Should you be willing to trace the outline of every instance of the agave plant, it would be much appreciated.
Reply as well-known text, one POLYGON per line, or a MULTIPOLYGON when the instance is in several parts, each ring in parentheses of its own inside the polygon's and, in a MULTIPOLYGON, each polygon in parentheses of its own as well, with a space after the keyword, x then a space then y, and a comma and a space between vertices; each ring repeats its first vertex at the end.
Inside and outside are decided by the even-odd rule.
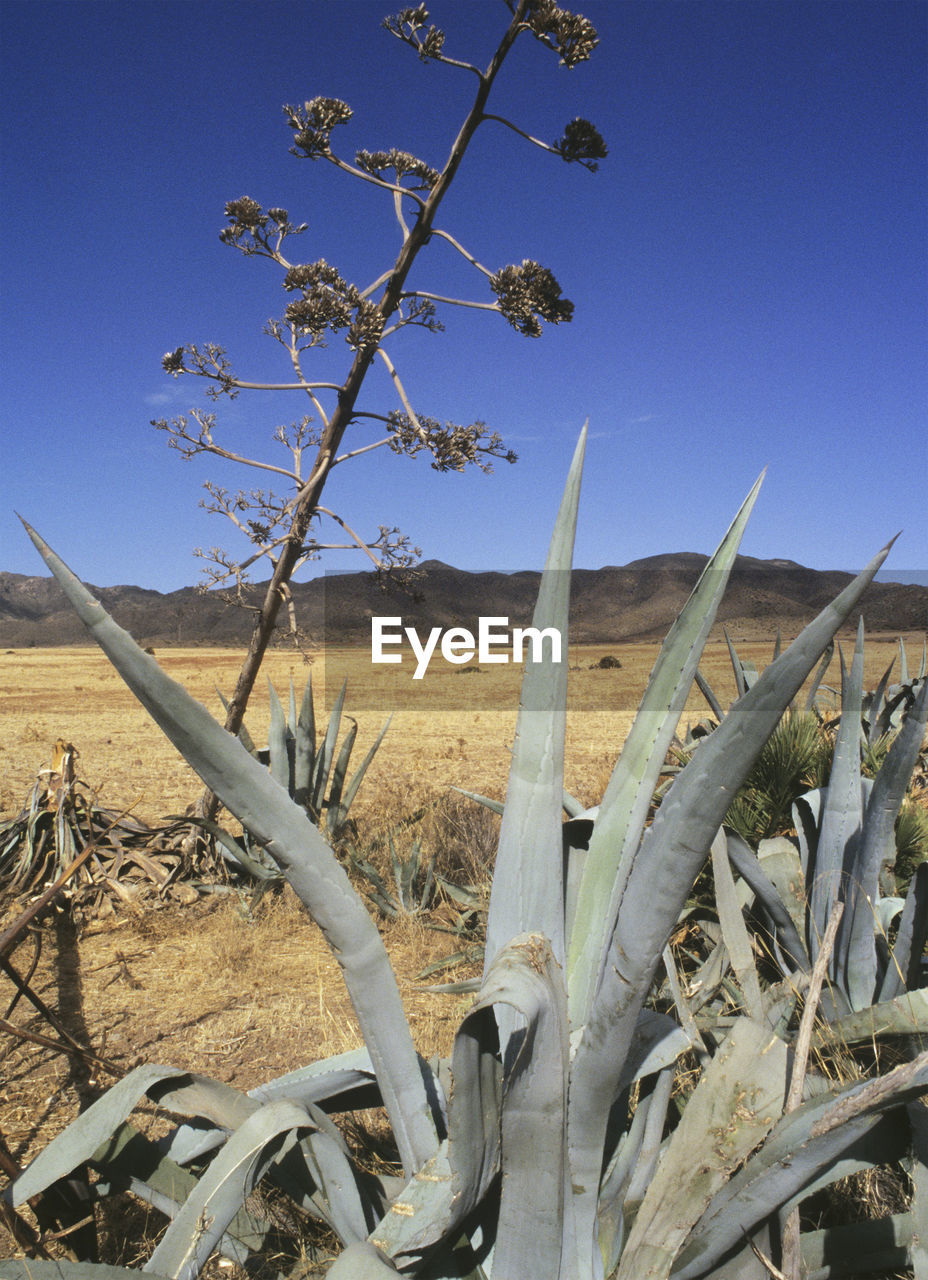
POLYGON ((182 893, 178 883, 185 867, 176 826, 149 827, 127 813, 101 807, 96 796, 76 772, 75 761, 79 754, 72 744, 59 737, 53 747, 51 766, 40 771, 25 806, 15 817, 0 823, 0 887, 21 895, 33 893, 42 885, 58 879, 70 865, 75 872, 62 889, 73 906, 90 915, 107 899, 134 905, 146 894, 182 893), (83 855, 81 867, 74 868, 73 863, 83 855))
MULTIPOLYGON (((346 786, 346 778, 359 726, 353 717, 336 756, 336 752, 348 682, 343 682, 322 740, 318 742, 311 677, 307 682, 298 712, 294 687, 291 679, 287 714, 273 685, 269 680, 270 722, 267 748, 257 748, 245 724, 239 728, 238 737, 245 749, 269 770, 271 777, 303 808, 314 823, 323 825, 331 842, 340 844, 348 831, 350 809, 369 766, 381 744, 390 724, 390 717, 346 786)), ((239 838, 210 818, 193 816, 182 819, 211 834, 223 859, 258 881, 259 891, 281 878, 280 870, 251 830, 245 828, 239 838)), ((217 690, 224 707, 229 708, 226 698, 217 690)))
POLYGON ((863 693, 861 705, 862 724, 868 743, 872 743, 888 735, 893 735, 900 729, 905 718, 916 701, 920 687, 924 684, 928 673, 928 640, 924 644, 918 672, 913 678, 909 674, 908 657, 904 641, 899 639, 899 656, 900 672, 898 682, 889 683, 895 661, 891 663, 879 682, 876 689, 863 693))
POLYGON ((728 840, 733 864, 757 896, 759 912, 767 918, 773 950, 784 974, 811 969, 836 900, 845 904, 829 968, 830 988, 822 1007, 838 1019, 921 986, 921 956, 928 934, 928 865, 913 875, 906 899, 881 894, 881 876, 896 860, 895 826, 922 744, 928 720, 928 682, 923 682, 874 779, 862 775, 861 709, 863 668, 863 629, 860 625, 850 670, 842 672, 842 708, 828 787, 806 791, 792 806, 798 844, 784 838, 761 842, 757 856, 735 835, 728 840))
MULTIPOLYGON (((594 821, 561 823, 567 665, 545 658, 527 663, 489 910, 483 984, 454 1041, 450 1062, 426 1063, 417 1056, 381 937, 322 834, 259 764, 122 632, 35 533, 30 534, 79 613, 132 689, 222 802, 259 838, 319 924, 339 961, 367 1050, 299 1069, 248 1094, 163 1066, 138 1067, 37 1156, 6 1194, 19 1205, 87 1161, 99 1171, 98 1192, 127 1185, 173 1219, 145 1266, 146 1273, 185 1280, 195 1275, 215 1248, 240 1259, 261 1247, 262 1228, 243 1202, 265 1173, 334 1229, 344 1248, 327 1273, 336 1280, 404 1275, 502 1280, 598 1280, 602 1277, 731 1276, 761 1273, 749 1245, 777 1252, 769 1228, 810 1190, 881 1155, 889 1130, 909 1141, 908 1105, 928 1087, 928 1054, 866 1084, 843 1087, 820 1080, 786 1113, 790 1053, 760 1010, 738 1019, 706 1068, 679 1124, 665 1137, 676 1060, 691 1042, 675 1019, 644 1007, 670 934, 731 802, 767 738, 885 557, 887 547, 753 684, 677 778, 650 826, 650 800, 757 491, 757 481, 662 647, 638 714, 594 821), (329 1113, 370 1104, 372 1095, 386 1107, 403 1173, 398 1180, 361 1174, 329 1113), (131 1129, 127 1118, 143 1095, 190 1119, 158 1146, 131 1129)), ((566 631, 570 568, 585 432, 573 460, 539 592, 533 625, 566 631)), ((925 1189, 924 1127, 914 1120, 917 1194, 925 1189)), ((43 1278, 44 1267, 30 1260, 14 1273, 43 1278)))

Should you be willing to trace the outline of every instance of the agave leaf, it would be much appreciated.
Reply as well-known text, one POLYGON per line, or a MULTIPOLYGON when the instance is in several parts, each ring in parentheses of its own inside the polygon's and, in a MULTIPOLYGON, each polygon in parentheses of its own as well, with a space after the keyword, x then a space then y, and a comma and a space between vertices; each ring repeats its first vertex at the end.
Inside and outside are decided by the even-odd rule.
POLYGON ((826 648, 811 683, 805 706, 806 711, 812 711, 815 706, 817 694, 834 654, 834 643, 830 642, 826 648))
POLYGON ((637 1212, 654 1178, 660 1157, 666 1116, 672 1096, 675 1073, 667 1068, 660 1073, 651 1098, 652 1104, 649 1108, 642 1143, 632 1170, 625 1200, 626 1219, 630 1216, 630 1210, 637 1212))
MULTIPOLYGON (((802 1274, 812 1280, 829 1280, 833 1277, 897 1274, 911 1265, 913 1247, 918 1248, 919 1236, 915 1230, 915 1218, 910 1214, 905 1213, 803 1233, 800 1238, 802 1274)), ((924 1280, 924 1276, 916 1270, 914 1280, 924 1280)))
POLYGON ((837 1155, 832 1163, 828 1164, 818 1176, 812 1176, 778 1211, 777 1216, 781 1219, 795 1209, 800 1208, 805 1200, 844 1178, 878 1166, 907 1161, 911 1145, 911 1130, 906 1107, 899 1107, 882 1113, 864 1133, 837 1155))
MULTIPOLYGON (((106 1146, 105 1154, 99 1149, 93 1162, 101 1169, 101 1180, 93 1187, 96 1196, 109 1195, 121 1189, 127 1189, 172 1218, 197 1185, 197 1178, 160 1151, 159 1147, 130 1123, 123 1123, 106 1146)), ((240 1264, 246 1263, 250 1254, 262 1247, 271 1223, 243 1206, 229 1224, 218 1245, 219 1251, 226 1257, 240 1264)), ((219 1139, 225 1141, 226 1134, 222 1132, 219 1139)))
POLYGON ((577 799, 564 788, 562 795, 562 807, 568 818, 572 819, 579 816, 585 812, 585 807, 582 802, 577 799))
MULTIPOLYGON (((132 1268, 117 1266, 109 1264, 63 1260, 12 1259, 0 1262, 0 1279, 5 1280, 137 1280, 139 1272, 132 1268)), ((164 1276, 149 1272, 150 1280, 169 1280, 164 1276)))
POLYGON ((164 1079, 190 1078, 178 1069, 147 1063, 135 1069, 112 1087, 44 1148, 12 1184, 7 1194, 13 1206, 17 1207, 59 1180, 68 1176, 76 1168, 90 1159, 112 1136, 151 1087, 164 1079))
POLYGON ((387 1261, 374 1245, 366 1241, 360 1241, 352 1244, 344 1250, 326 1272, 328 1280, 387 1280, 398 1273, 396 1268, 387 1261))
POLYGON ((812 1099, 780 1119, 763 1145, 714 1197, 679 1257, 674 1274, 675 1280, 697 1280, 759 1223, 790 1201, 806 1186, 839 1165, 840 1158, 880 1122, 882 1111, 916 1100, 928 1088, 928 1052, 884 1075, 812 1099))
MULTIPOLYGON (((567 679, 567 638, 571 565, 587 427, 583 427, 576 447, 548 551, 532 623, 537 629, 556 628, 562 640, 561 662, 553 664, 547 655, 536 661, 531 654, 525 665, 518 717, 487 922, 484 977, 497 954, 516 936, 533 931, 548 937, 557 961, 563 964, 565 948, 561 820, 567 679)), ((512 1016, 502 1016, 501 1034, 504 1047, 513 1023, 512 1016)))
POLYGON ((842 1016, 821 1029, 819 1033, 819 1042, 825 1044, 845 1044, 850 1045, 873 1041, 884 1036, 928 1035, 928 988, 903 993, 897 997, 842 1016))
POLYGON ((684 608, 665 639, 631 729, 600 804, 579 889, 568 956, 568 986, 572 1026, 585 1024, 600 978, 621 898, 644 827, 654 791, 729 575, 743 531, 761 486, 762 476, 755 483, 714 555, 707 563, 684 608))
MULTIPOLYGON (((662 957, 670 991, 684 1033, 700 1054, 707 1054, 707 1049, 705 1043, 696 1023, 694 1013, 684 995, 671 945, 665 947, 662 957)), ((694 990, 702 987, 703 975, 702 970, 693 981, 694 990)))
POLYGON ((182 1114, 199 1116, 229 1131, 239 1128, 248 1117, 258 1109, 259 1105, 246 1094, 230 1085, 197 1073, 188 1072, 179 1080, 172 1078, 149 1086, 147 1091, 152 1100, 168 1110, 182 1114))
POLYGON ((604 1135, 630 1037, 666 943, 731 802, 771 732, 805 680, 829 640, 853 608, 889 552, 889 544, 875 558, 763 673, 749 691, 731 709, 720 726, 705 739, 673 784, 644 835, 628 878, 603 977, 573 1060, 570 1099, 571 1156, 580 1200, 592 1231, 595 1218, 595 1194, 602 1159, 604 1135))
POLYGON ((391 712, 374 742, 354 774, 344 794, 342 809, 346 815, 351 806, 367 770, 379 748, 388 730, 393 717, 391 712))
POLYGON ((481 1201, 497 1177, 502 1159, 503 1182, 493 1266, 494 1277, 559 1277, 565 1175, 563 1157, 568 1049, 564 981, 545 938, 525 934, 503 949, 492 966, 475 1003, 456 1035, 452 1059, 453 1093, 449 1106, 449 1138, 437 1160, 404 1189, 369 1239, 402 1269, 441 1239, 449 1239, 481 1201), (518 1010, 526 1031, 512 1041, 505 1073, 501 1071, 498 1055, 495 1006, 502 1001, 518 1010))
POLYGON ((633 1036, 623 1073, 619 1081, 619 1088, 623 1089, 635 1081, 668 1068, 679 1056, 690 1048, 692 1043, 690 1036, 670 1016, 646 1008, 640 1015, 633 1036))
POLYGON ((723 938, 728 949, 733 970, 744 998, 744 1009, 750 1017, 759 1022, 764 1020, 764 1004, 750 936, 746 927, 729 860, 725 832, 721 829, 711 847, 716 902, 723 938))
POLYGON ((724 717, 724 711, 720 702, 708 681, 697 666, 694 676, 695 683, 706 700, 713 715, 719 724, 724 717))
POLYGON ((278 784, 288 793, 292 791, 291 760, 291 746, 293 739, 278 695, 269 678, 270 721, 268 741, 269 767, 271 775, 278 784))
POLYGON ((340 964, 378 1079, 405 1168, 410 1174, 436 1151, 437 1138, 418 1064, 393 972, 376 926, 324 838, 262 766, 144 652, 116 624, 42 539, 27 526, 31 537, 71 603, 130 688, 208 786, 277 862, 321 929, 340 964))
POLYGON ((315 760, 316 746, 315 714, 311 678, 306 683, 295 730, 294 755, 294 774, 293 781, 295 802, 305 808, 310 798, 310 789, 315 760))
POLYGON ((928 682, 926 682, 894 741, 871 789, 860 840, 847 888, 845 915, 851 922, 843 937, 839 932, 839 960, 846 974, 846 988, 852 1008, 863 1009, 873 1002, 877 977, 873 912, 879 897, 879 870, 887 849, 894 849, 894 824, 911 778, 928 721, 928 682))
MULTIPOLYGON (((825 794, 824 789, 816 788, 801 794, 792 805, 793 826, 796 828, 803 884, 810 880, 814 870, 814 862, 816 843, 825 794)), ((805 933, 805 920, 806 910, 803 914, 802 928, 805 933)))
POLYGON ((561 1249, 568 1178, 565 1147, 569 1050, 566 999, 562 972, 546 939, 538 935, 522 935, 499 955, 489 971, 475 1008, 488 1008, 500 1002, 511 1005, 525 1022, 524 1038, 513 1037, 503 1079, 502 1130, 502 1187, 492 1273, 502 1280, 519 1280, 529 1274, 537 1280, 557 1280, 561 1275, 561 1249))
POLYGON ((499 815, 503 814, 505 807, 504 802, 495 800, 459 787, 453 787, 452 789, 482 805, 482 806, 499 815))
POLYGON ((376 1180, 371 1179, 365 1187, 354 1165, 343 1136, 329 1117, 316 1106, 306 1108, 315 1126, 296 1147, 286 1152, 271 1176, 304 1208, 322 1218, 345 1244, 364 1239, 381 1215, 386 1198, 382 1193, 373 1191, 376 1180), (306 1185, 311 1179, 312 1187, 306 1185))
MULTIPOLYGON (((907 1109, 912 1135, 912 1159, 910 1175, 913 1183, 913 1196, 911 1216, 911 1224, 924 1224, 928 1217, 928 1111, 923 1101, 910 1103, 907 1109)), ((915 1280, 928 1280, 928 1235, 922 1226, 911 1242, 911 1253, 909 1261, 913 1268, 915 1280)))
POLYGON ((745 677, 743 667, 727 629, 723 629, 724 634, 728 649, 736 685, 736 693, 737 697, 741 697, 746 691, 748 686, 745 677))
POLYGON ((804 945, 795 922, 797 916, 802 927, 801 911, 804 900, 801 869, 793 845, 786 839, 762 842, 761 853, 765 844, 771 846, 777 843, 779 848, 768 848, 764 857, 758 857, 741 837, 729 830, 726 834, 728 858, 734 868, 753 891, 757 899, 768 915, 775 930, 775 941, 794 970, 808 970, 809 964, 804 945), (776 885, 768 873, 773 872, 781 881, 785 870, 787 882, 785 887, 789 902, 793 903, 795 915, 791 913, 776 885))
POLYGON ((186 1072, 177 1080, 173 1076, 150 1085, 147 1090, 149 1096, 164 1109, 195 1118, 192 1122, 180 1125, 157 1144, 163 1154, 180 1163, 187 1163, 221 1144, 230 1132, 238 1127, 259 1108, 260 1103, 232 1086, 197 1073, 186 1072))
POLYGON ((347 679, 342 685, 331 713, 325 736, 316 756, 312 788, 312 808, 317 812, 321 812, 332 764, 346 693, 347 679))
POLYGON ((256 880, 279 879, 279 873, 271 866, 265 866, 255 860, 238 840, 213 820, 195 815, 168 815, 169 820, 174 820, 198 827, 212 835, 220 847, 221 856, 238 864, 256 880))
MULTIPOLYGON (((814 855, 806 874, 809 896, 808 944, 810 957, 815 960, 829 918, 836 901, 845 897, 848 876, 855 861, 862 819, 860 756, 861 708, 863 676, 863 624, 861 619, 858 626, 854 655, 849 674, 844 673, 842 656, 842 713, 837 735, 828 787, 825 792, 814 855)), ((833 977, 837 972, 846 931, 843 921, 829 967, 833 977)))
POLYGON ((176 1280, 193 1280, 243 1203, 271 1164, 278 1160, 294 1142, 296 1133, 313 1125, 306 1109, 284 1100, 267 1104, 256 1111, 231 1136, 209 1166, 155 1248, 145 1269, 164 1273, 176 1280))
MULTIPOLYGON (((344 1241, 363 1237, 378 1215, 366 1192, 362 1195, 342 1137, 329 1119, 312 1101, 313 1096, 331 1097, 332 1086, 353 1087, 359 1078, 368 1084, 372 1076, 350 1071, 319 1070, 332 1064, 317 1064, 310 1083, 309 1072, 292 1073, 283 1081, 275 1081, 249 1095, 206 1077, 191 1075, 188 1082, 165 1092, 163 1085, 148 1091, 163 1107, 207 1118, 227 1131, 235 1131, 271 1101, 285 1099, 305 1107, 314 1130, 282 1160, 275 1176, 296 1200, 325 1220, 344 1241), (329 1194, 332 1186, 338 1189, 335 1195, 329 1194)), ((173 1152, 180 1148, 185 1138, 183 1131, 174 1134, 168 1145, 173 1152)), ((209 1136, 201 1133, 198 1155, 209 1148, 209 1136)), ((368 1090, 353 1095, 356 1101, 367 1101, 368 1090)))
POLYGON ((617 1275, 618 1280, 662 1280, 669 1275, 676 1255, 694 1225, 733 1172, 773 1127, 782 1104, 787 1078, 788 1057, 786 1045, 771 1034, 768 1028, 751 1019, 740 1018, 706 1069, 688 1103, 638 1211, 623 1253, 617 1275))
POLYGON ((280 1098, 290 1098, 304 1105, 330 1103, 338 1098, 338 1110, 354 1110, 379 1105, 376 1079, 367 1048, 358 1048, 308 1065, 274 1078, 249 1091, 249 1097, 261 1103, 280 1098))
POLYGON ((625 1241, 627 1211, 643 1194, 642 1188, 653 1174, 672 1092, 675 1072, 668 1068, 659 1073, 651 1093, 642 1092, 630 1124, 604 1177, 599 1195, 597 1219, 597 1235, 605 1275, 613 1276, 625 1241), (634 1194, 630 1188, 633 1179, 635 1183, 634 1194))
POLYGON ((912 878, 903 908, 895 942, 880 991, 880 1000, 884 1001, 900 994, 906 986, 914 990, 921 982, 921 963, 928 937, 928 862, 923 862, 917 869, 912 878))
POLYGON ((496 1021, 492 1006, 473 1009, 461 1024, 454 1041, 451 1070, 454 1085, 448 1106, 448 1138, 442 1143, 437 1154, 398 1195, 369 1239, 402 1267, 405 1261, 412 1263, 438 1241, 454 1235, 483 1199, 498 1175, 500 1166, 502 1074, 496 1021))
POLYGON ((357 721, 351 717, 346 717, 350 723, 345 735, 331 774, 331 782, 328 799, 324 802, 327 806, 326 828, 331 834, 335 834, 343 823, 347 811, 341 803, 341 798, 346 774, 358 729, 357 721))
POLYGON ((872 745, 886 729, 880 727, 881 709, 884 703, 885 691, 895 662, 894 658, 881 677, 876 688, 867 700, 867 712, 869 723, 867 738, 868 743, 872 745))

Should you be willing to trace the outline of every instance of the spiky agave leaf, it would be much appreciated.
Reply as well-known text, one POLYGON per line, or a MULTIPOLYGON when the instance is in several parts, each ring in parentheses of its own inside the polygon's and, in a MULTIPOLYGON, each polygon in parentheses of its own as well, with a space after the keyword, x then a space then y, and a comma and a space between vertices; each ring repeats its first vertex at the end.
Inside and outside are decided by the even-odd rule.
MULTIPOLYGON (((824 794, 817 841, 805 874, 809 898, 808 941, 810 957, 815 960, 834 904, 845 896, 847 870, 856 858, 856 846, 860 838, 863 805, 860 763, 860 721, 863 680, 863 620, 858 625, 853 659, 849 673, 845 672, 842 654, 842 714, 835 745, 829 784, 824 794)), ((834 954, 830 961, 830 974, 835 977, 837 964, 834 954)))
POLYGON ((705 567, 688 600, 664 642, 632 726, 602 800, 590 842, 579 890, 568 955, 568 985, 572 1026, 585 1025, 600 979, 623 891, 645 825, 652 797, 727 581, 747 521, 759 491, 762 475, 755 483, 718 548, 705 567))
POLYGON ((555 1280, 561 1275, 561 1246, 567 1170, 565 1144, 569 1045, 563 976, 546 939, 540 935, 522 935, 503 948, 491 966, 477 1000, 456 1035, 452 1059, 453 1093, 449 1106, 449 1137, 438 1159, 405 1188, 369 1239, 403 1269, 441 1240, 453 1240, 467 1217, 480 1205, 502 1171, 493 1274, 504 1280, 518 1280, 527 1275, 555 1280), (495 1009, 502 1003, 516 1011, 525 1030, 511 1040, 511 1053, 505 1068, 500 1064, 495 1009))
POLYGON ((875 999, 878 970, 874 933, 874 910, 879 898, 879 875, 881 863, 888 849, 894 852, 894 824, 911 778, 928 721, 928 685, 927 681, 892 745, 871 789, 860 837, 848 878, 845 914, 837 945, 838 970, 853 1009, 864 1009, 875 999))
POLYGON ((269 678, 268 683, 270 710, 270 720, 268 740, 269 770, 275 781, 286 791, 293 793, 293 772, 294 736, 290 728, 281 703, 273 684, 269 678))
POLYGON ((294 732, 294 800, 305 808, 310 798, 309 793, 316 752, 315 716, 311 676, 307 680, 294 732))
POLYGON ((376 1072, 404 1166, 410 1175, 434 1154, 438 1142, 420 1068, 390 963, 377 928, 329 846, 304 813, 256 760, 142 650, 113 620, 39 535, 26 524, 27 532, 78 614, 132 691, 207 785, 276 861, 321 929, 338 960, 376 1072))
POLYGON ((713 1198, 749 1154, 763 1141, 777 1119, 787 1084, 788 1048, 762 1023, 741 1017, 702 1075, 671 1138, 637 1213, 619 1267, 616 1280, 666 1280, 677 1252, 713 1198))
POLYGON ((296 1141, 299 1132, 312 1126, 312 1120, 305 1109, 292 1102, 282 1100, 259 1107, 232 1135, 211 1163, 157 1245, 145 1268, 170 1275, 175 1280, 194 1280, 243 1202, 271 1165, 279 1160, 296 1141))
POLYGON ((560 963, 565 954, 561 820, 567 677, 566 645, 571 565, 587 426, 583 429, 574 453, 542 577, 532 625, 541 630, 554 627, 562 639, 561 661, 555 664, 547 657, 527 659, 522 685, 517 726, 487 922, 485 976, 496 956, 514 937, 530 930, 547 936, 560 963))
POLYGON ((856 604, 890 550, 890 543, 870 563, 764 672, 705 741, 674 782, 632 860, 600 984, 574 1053, 570 1099, 570 1150, 575 1185, 580 1189, 574 1198, 579 1237, 592 1233, 605 1134, 630 1038, 663 951, 731 801, 769 735, 811 671, 825 647, 856 604))
MULTIPOLYGON (((13 1259, 0 1263, 0 1277, 4 1280, 137 1280, 139 1272, 132 1268, 100 1263, 28 1259, 13 1259)), ((170 1278, 153 1272, 148 1272, 149 1280, 170 1280, 170 1278)))
POLYGON ((839 1157, 879 1125, 885 1110, 915 1101, 928 1090, 928 1053, 924 1053, 885 1075, 813 1098, 777 1121, 767 1140, 713 1198, 676 1261, 674 1276, 679 1280, 694 1280, 712 1274, 712 1268, 756 1226, 796 1197, 801 1199, 807 1186, 820 1177, 841 1176, 839 1157))
POLYGON ((188 1079, 187 1073, 175 1068, 147 1064, 133 1070, 98 1099, 74 1122, 43 1149, 8 1189, 5 1196, 14 1207, 24 1204, 30 1198, 71 1173, 76 1168, 90 1159, 111 1137, 150 1088, 168 1079, 188 1079))
POLYGON ((322 743, 317 752, 314 765, 311 789, 311 808, 319 814, 322 810, 325 793, 332 767, 337 739, 346 695, 347 681, 345 679, 336 699, 322 743))

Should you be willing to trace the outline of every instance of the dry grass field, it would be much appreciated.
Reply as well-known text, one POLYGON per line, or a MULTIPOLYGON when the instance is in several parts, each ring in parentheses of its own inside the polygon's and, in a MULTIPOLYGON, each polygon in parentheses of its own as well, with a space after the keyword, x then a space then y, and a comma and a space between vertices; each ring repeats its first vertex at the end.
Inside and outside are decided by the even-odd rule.
MULTIPOLYGON (((367 649, 343 649, 317 654, 311 663, 290 651, 272 652, 264 670, 283 696, 292 677, 299 696, 310 673, 317 693, 317 723, 329 709, 343 678, 349 682, 345 711, 360 722, 355 753, 363 753, 375 738, 388 713, 395 710, 393 723, 358 797, 358 813, 369 818, 386 807, 391 816, 407 797, 411 806, 457 785, 497 796, 503 792, 518 700, 519 669, 513 665, 486 667, 477 672, 436 663, 419 687, 412 682, 410 664, 373 670, 367 649)), ((108 807, 127 807, 148 822, 182 810, 198 793, 196 778, 95 647, 0 652, 0 814, 11 816, 23 803, 39 770, 49 764, 52 743, 60 736, 77 747, 79 774, 108 807)), ((595 804, 630 725, 659 647, 655 642, 570 648, 566 787, 582 799, 595 804), (622 662, 619 670, 591 670, 606 653, 622 662)), ((216 689, 230 693, 242 655, 227 649, 165 649, 156 655, 164 670, 221 719, 223 711, 216 689)), ((725 705, 735 696, 727 645, 719 636, 707 644, 701 668, 725 705)), ((898 651, 896 636, 879 636, 866 639, 866 682, 872 688, 898 651)), ((266 741, 269 708, 266 684, 259 684, 246 721, 256 742, 266 741)), ((771 660, 772 638, 742 642, 735 636, 740 656, 763 667, 771 660)), ((683 719, 699 720, 708 712, 702 696, 692 692, 683 719)), ((922 635, 907 636, 910 658, 921 655, 922 635)), ((833 687, 841 681, 836 657, 825 679, 833 687)))
MULTIPOLYGON (((234 894, 152 905, 135 914, 124 909, 76 928, 62 915, 48 917, 33 941, 24 942, 15 960, 25 968, 36 944, 42 947, 33 985, 77 1039, 91 1046, 105 1068, 0 1032, 0 1135, 13 1161, 23 1164, 107 1086, 139 1062, 154 1061, 200 1071, 246 1089, 298 1065, 342 1051, 360 1042, 335 963, 315 927, 290 895, 267 896, 254 913, 234 894)), ((362 835, 374 834, 458 786, 502 797, 518 699, 518 669, 502 666, 468 674, 445 667, 425 694, 409 700, 409 666, 390 671, 393 686, 372 678, 368 651, 336 650, 317 655, 311 666, 292 653, 274 653, 265 669, 282 693, 292 678, 299 692, 311 671, 317 695, 317 721, 345 675, 349 681, 346 711, 359 719, 358 760, 380 729, 390 697, 399 708, 352 811, 362 835)), ((78 774, 108 808, 129 809, 150 824, 183 810, 199 794, 197 780, 95 648, 19 650, 0 654, 0 813, 7 818, 20 811, 58 736, 78 748, 78 774)), ((566 787, 589 805, 599 800, 657 654, 654 643, 571 649, 566 787), (606 652, 621 661, 621 669, 591 669, 606 652)), ((447 1050, 469 997, 424 993, 415 979, 424 966, 453 949, 454 940, 415 921, 382 925, 419 1047, 426 1054, 447 1050)), ((196 649, 159 652, 161 665, 220 717, 217 689, 231 690, 240 660, 237 651, 196 649)), ((710 641, 702 668, 725 704, 735 695, 725 640, 710 641)), ((898 648, 895 636, 867 641, 867 686, 874 686, 898 648)), ((265 740, 269 713, 266 685, 256 695, 248 722, 256 742, 265 740)), ((19 1027, 48 1035, 48 1025, 21 1002, 11 1020, 19 1027)), ((770 659, 772 639, 739 645, 741 656, 765 665, 770 659)), ((695 721, 707 714, 702 696, 693 694, 684 718, 695 721)), ((0 974, 0 1016, 6 1016, 14 988, 0 974)), ((135 1260, 114 1242, 108 1261, 128 1263, 135 1260)), ((12 1241, 0 1230, 0 1258, 16 1251, 12 1241)), ((7 923, 22 904, 0 903, 7 923)), ((910 656, 919 656, 923 637, 910 637, 910 656)), ((826 682, 840 682, 836 659, 826 682)))

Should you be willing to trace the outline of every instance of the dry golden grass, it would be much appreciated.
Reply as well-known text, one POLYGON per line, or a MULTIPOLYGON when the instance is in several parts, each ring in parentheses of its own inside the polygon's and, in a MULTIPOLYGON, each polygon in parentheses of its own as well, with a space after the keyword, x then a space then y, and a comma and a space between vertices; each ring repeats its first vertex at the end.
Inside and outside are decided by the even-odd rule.
MULTIPOLYGON (((390 708, 400 708, 358 798, 358 812, 364 816, 422 802, 456 785, 499 796, 504 791, 518 699, 519 670, 498 665, 464 677, 460 668, 445 668, 429 679, 427 698, 420 693, 409 706, 410 667, 373 669, 367 649, 336 649, 317 656, 311 666, 291 651, 270 654, 264 672, 283 693, 291 677, 300 692, 311 670, 318 703, 324 690, 330 710, 333 692, 348 677, 346 712, 359 718, 356 759, 371 745, 390 708)), ((39 770, 49 764, 52 744, 61 736, 79 749, 78 771, 107 807, 131 807, 138 816, 152 822, 182 810, 198 793, 198 781, 96 648, 14 650, 0 654, 0 814, 11 815, 21 808, 39 770)), ((591 804, 597 801, 632 720, 658 650, 656 642, 571 648, 566 787, 591 804), (589 670, 607 652, 622 661, 621 670, 589 670)), ((241 654, 228 649, 165 650, 156 655, 162 667, 221 719, 222 711, 216 688, 228 693, 235 683, 241 654)), ((701 667, 725 704, 734 697, 734 685, 725 641, 710 640, 701 667)), ((897 651, 895 637, 873 637, 866 642, 866 680, 872 688, 897 651)), ((269 715, 267 687, 262 681, 253 698, 247 722, 256 741, 265 740, 269 715)), ((739 643, 739 653, 763 666, 769 661, 773 638, 739 643)), ((697 720, 707 713, 703 698, 693 692, 683 719, 697 720)), ((840 683, 836 658, 826 680, 833 685, 840 683)), ((920 653, 922 636, 908 638, 920 653)))

